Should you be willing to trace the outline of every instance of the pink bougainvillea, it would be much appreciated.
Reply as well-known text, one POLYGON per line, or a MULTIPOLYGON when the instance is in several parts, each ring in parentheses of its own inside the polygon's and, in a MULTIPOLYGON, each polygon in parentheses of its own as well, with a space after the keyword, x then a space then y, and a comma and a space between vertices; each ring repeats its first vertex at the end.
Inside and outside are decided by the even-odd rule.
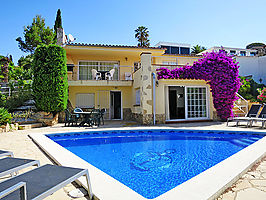
POLYGON ((236 99, 236 94, 240 86, 240 81, 238 67, 239 69, 238 63, 229 55, 223 50, 218 51, 220 52, 212 52, 204 54, 202 59, 197 60, 199 61, 194 62, 193 66, 185 66, 181 68, 178 68, 171 70, 163 67, 157 70, 157 79, 188 79, 205 80, 210 86, 213 98, 213 103, 219 117, 223 120, 233 116, 232 109, 234 106, 234 102, 236 99))
POLYGON ((264 87, 260 92, 260 93, 257 97, 258 100, 262 103, 266 103, 266 87, 264 87))

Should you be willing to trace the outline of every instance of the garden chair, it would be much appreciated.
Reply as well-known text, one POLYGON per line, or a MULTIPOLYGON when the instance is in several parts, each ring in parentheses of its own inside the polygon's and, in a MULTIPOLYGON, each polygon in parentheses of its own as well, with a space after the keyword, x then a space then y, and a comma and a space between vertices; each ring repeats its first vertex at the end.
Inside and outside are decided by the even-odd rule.
POLYGON ((71 122, 73 127, 74 123, 76 124, 74 125, 77 125, 78 117, 76 114, 72 114, 67 108, 65 111, 65 126, 70 126, 71 122))
POLYGON ((113 80, 113 76, 115 72, 115 69, 111 69, 110 71, 105 74, 105 79, 108 80, 113 80))
POLYGON ((252 117, 257 117, 259 111, 262 105, 260 104, 252 104, 251 108, 250 109, 246 115, 245 117, 241 117, 229 118, 227 120, 227 126, 229 125, 229 121, 236 121, 236 126, 238 126, 240 121, 244 121, 247 122, 247 127, 249 126, 250 120, 248 120, 252 117))
POLYGON ((260 128, 264 128, 266 123, 266 105, 265 103, 258 117, 256 118, 252 118, 248 119, 250 120, 250 127, 252 127, 253 122, 262 122, 262 127, 260 128))
POLYGON ((100 121, 101 119, 103 126, 104 124, 104 115, 106 110, 104 108, 99 111, 100 113, 100 121))
POLYGON ((91 112, 91 126, 95 125, 95 126, 99 127, 101 118, 101 112, 99 110, 93 109, 91 112))
POLYGON ((32 200, 32 199, 36 200, 40 200, 45 198, 79 178, 85 176, 87 183, 88 188, 87 191, 90 199, 92 199, 92 195, 89 177, 87 169, 83 169, 75 168, 68 167, 58 166, 48 164, 43 166, 42 166, 22 174, 9 179, 0 183, 0 199, 7 200, 12 200, 21 199, 25 200, 27 199, 32 200))
POLYGON ((91 70, 92 72, 92 76, 93 80, 101 80, 101 73, 96 70, 97 69, 93 69, 91 70))

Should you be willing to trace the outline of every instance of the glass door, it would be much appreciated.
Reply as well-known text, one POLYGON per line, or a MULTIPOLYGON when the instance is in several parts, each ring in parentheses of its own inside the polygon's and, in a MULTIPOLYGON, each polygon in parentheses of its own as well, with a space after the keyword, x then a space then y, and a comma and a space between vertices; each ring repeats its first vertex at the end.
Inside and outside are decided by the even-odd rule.
POLYGON ((191 119, 204 119, 208 118, 207 101, 207 88, 205 87, 186 87, 186 118, 191 119))

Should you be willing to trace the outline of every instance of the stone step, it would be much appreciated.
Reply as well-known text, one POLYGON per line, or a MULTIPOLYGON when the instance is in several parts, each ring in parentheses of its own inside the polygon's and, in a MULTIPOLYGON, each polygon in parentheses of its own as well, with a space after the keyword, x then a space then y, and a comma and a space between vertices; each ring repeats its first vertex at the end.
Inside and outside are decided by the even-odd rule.
POLYGON ((25 124, 19 125, 19 129, 22 130, 26 130, 34 128, 39 128, 43 126, 42 123, 33 123, 29 124, 25 124))

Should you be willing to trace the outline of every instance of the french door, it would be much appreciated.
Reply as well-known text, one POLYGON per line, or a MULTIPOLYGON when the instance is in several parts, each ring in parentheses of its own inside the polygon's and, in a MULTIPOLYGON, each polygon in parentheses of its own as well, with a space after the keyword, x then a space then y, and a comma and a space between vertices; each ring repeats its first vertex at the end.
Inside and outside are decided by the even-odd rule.
POLYGON ((185 87, 186 95, 186 118, 189 119, 204 119, 208 118, 208 110, 207 91, 207 87, 200 87, 196 86, 198 87, 185 87))
POLYGON ((168 120, 185 120, 208 119, 209 117, 209 100, 207 87, 203 86, 168 86, 168 88, 166 92, 166 111, 168 120))

